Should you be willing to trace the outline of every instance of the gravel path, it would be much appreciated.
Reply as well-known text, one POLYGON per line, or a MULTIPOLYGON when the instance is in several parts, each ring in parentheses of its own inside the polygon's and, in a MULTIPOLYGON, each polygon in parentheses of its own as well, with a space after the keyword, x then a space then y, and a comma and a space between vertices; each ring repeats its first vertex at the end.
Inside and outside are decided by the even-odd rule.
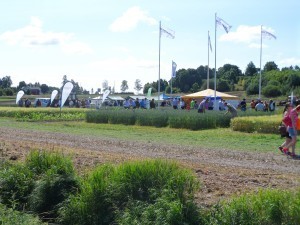
POLYGON ((206 149, 202 147, 197 148, 193 147, 165 144, 158 144, 153 142, 127 141, 103 137, 85 136, 81 136, 70 134, 38 131, 30 131, 26 130, 0 127, 0 151, 3 157, 23 158, 31 148, 57 149, 72 149, 75 154, 75 162, 78 167, 85 167, 108 161, 115 162, 120 162, 131 159, 152 158, 164 158, 176 160, 193 169, 197 174, 202 184, 202 188, 198 195, 199 203, 206 205, 210 205, 222 198, 225 198, 231 195, 266 187, 281 188, 295 188, 299 187, 300 179, 300 160, 295 160, 279 154, 278 152, 262 153, 244 152, 234 151, 227 149, 206 149))

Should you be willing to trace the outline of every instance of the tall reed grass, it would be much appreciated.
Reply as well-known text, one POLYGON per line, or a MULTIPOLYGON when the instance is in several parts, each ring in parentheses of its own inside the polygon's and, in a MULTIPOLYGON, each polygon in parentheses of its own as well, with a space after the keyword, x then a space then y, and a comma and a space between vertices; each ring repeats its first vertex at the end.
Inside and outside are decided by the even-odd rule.
MULTIPOLYGON (((83 183, 80 193, 71 197, 69 201, 61 211, 61 224, 112 224, 118 221, 122 224, 129 220, 129 217, 134 216, 134 220, 141 225, 142 217, 139 206, 143 205, 147 208, 149 213, 154 210, 163 210, 171 214, 174 210, 173 219, 177 218, 175 211, 180 210, 177 215, 181 215, 181 222, 186 222, 199 219, 199 217, 188 218, 187 215, 192 215, 189 210, 197 208, 191 207, 194 193, 199 188, 199 184, 191 171, 181 168, 175 163, 159 160, 132 162, 116 166, 108 165, 102 166, 91 173, 83 183)), ((154 213, 149 219, 148 224, 152 224, 153 220, 157 220, 154 213)), ((155 215, 157 217, 164 215, 164 213, 155 215)))

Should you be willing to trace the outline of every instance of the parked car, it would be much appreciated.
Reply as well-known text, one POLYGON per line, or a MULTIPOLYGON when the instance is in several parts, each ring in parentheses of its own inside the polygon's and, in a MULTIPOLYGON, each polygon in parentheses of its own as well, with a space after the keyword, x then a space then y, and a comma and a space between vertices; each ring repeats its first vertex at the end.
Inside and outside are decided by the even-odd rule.
POLYGON ((46 107, 50 105, 50 103, 51 99, 49 98, 36 98, 34 102, 34 106, 37 107, 46 107))

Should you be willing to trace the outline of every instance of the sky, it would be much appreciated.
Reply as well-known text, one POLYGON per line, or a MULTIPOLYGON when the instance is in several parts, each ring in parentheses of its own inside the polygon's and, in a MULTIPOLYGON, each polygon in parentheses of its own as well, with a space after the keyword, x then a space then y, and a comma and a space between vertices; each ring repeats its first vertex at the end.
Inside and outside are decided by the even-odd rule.
POLYGON ((300 0, 251 0, 246 1, 236 0, 212 0, 208 1, 198 0, 188 0, 184 1, 174 0, 33 0, 0 0, 0 77, 10 76, 13 82, 12 86, 16 87, 21 82, 46 84, 50 86, 61 87, 64 74, 70 80, 72 79, 88 91, 100 89, 104 80, 119 92, 122 80, 127 80, 130 91, 134 91, 134 83, 136 79, 141 80, 142 85, 161 79, 170 80, 172 70, 172 61, 176 62, 177 70, 191 68, 195 69, 202 65, 217 69, 227 63, 237 66, 244 72, 249 62, 253 62, 257 68, 269 61, 275 61, 279 68, 300 65, 300 19, 297 19, 300 7, 300 0), (219 25, 215 30, 215 15, 223 20, 232 27, 228 33, 219 25), (262 28, 266 31, 276 36, 276 39, 264 37, 261 44, 260 33, 262 28), (159 35, 160 23, 162 28, 174 34, 175 38, 171 38, 164 34, 159 35), (210 35, 212 51, 208 49, 208 31, 210 35), (262 53, 260 58, 261 45, 262 53))

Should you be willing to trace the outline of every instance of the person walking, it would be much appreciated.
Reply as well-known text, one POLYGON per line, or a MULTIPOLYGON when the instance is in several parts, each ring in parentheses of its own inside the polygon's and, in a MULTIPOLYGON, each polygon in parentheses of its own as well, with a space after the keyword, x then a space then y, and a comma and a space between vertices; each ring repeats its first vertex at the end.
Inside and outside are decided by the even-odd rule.
POLYGON ((296 145, 297 141, 297 126, 298 114, 300 111, 300 105, 298 105, 298 106, 291 110, 288 116, 290 119, 290 123, 289 123, 287 128, 289 135, 291 138, 291 142, 288 143, 283 149, 283 151, 284 153, 293 157, 296 157, 295 150, 296 145), (289 148, 291 147, 292 148, 292 152, 289 152, 289 148))
POLYGON ((286 129, 285 135, 282 135, 282 137, 285 137, 285 140, 278 148, 281 152, 287 154, 289 151, 290 150, 285 147, 291 142, 292 138, 289 134, 288 130, 287 129, 288 126, 291 125, 291 120, 289 116, 290 113, 292 109, 292 107, 290 103, 287 103, 285 106, 283 113, 283 117, 282 122, 284 125, 286 129))

